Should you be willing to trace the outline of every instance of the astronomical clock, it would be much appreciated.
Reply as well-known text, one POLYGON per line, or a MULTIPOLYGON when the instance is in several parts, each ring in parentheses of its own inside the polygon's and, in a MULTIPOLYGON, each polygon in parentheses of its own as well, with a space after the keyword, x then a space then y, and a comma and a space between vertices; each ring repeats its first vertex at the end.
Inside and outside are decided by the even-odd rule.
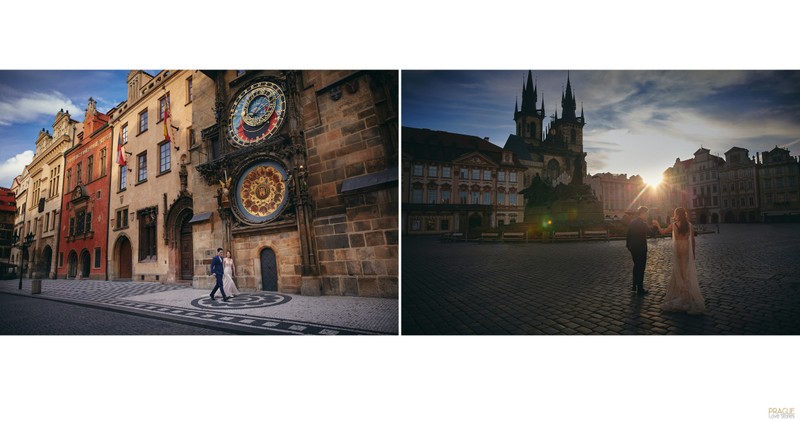
POLYGON ((259 81, 251 84, 241 91, 231 104, 229 117, 228 136, 229 142, 235 147, 244 147, 256 144, 271 137, 278 132, 285 118, 287 105, 284 93, 280 86, 270 81, 259 81))
POLYGON ((230 105, 227 132, 228 141, 234 147, 241 150, 230 154, 234 180, 228 192, 232 211, 240 222, 246 225, 260 225, 268 223, 278 218, 290 202, 290 179, 286 163, 276 152, 281 149, 279 132, 286 117, 288 105, 283 88, 276 82, 265 80, 256 80, 244 87, 235 97, 230 105), (272 144, 271 140, 276 140, 277 144, 272 144))
POLYGON ((244 168, 236 183, 233 209, 239 218, 251 224, 267 223, 278 217, 287 205, 289 193, 287 174, 285 169, 279 162, 267 159, 263 159, 250 164, 244 168))

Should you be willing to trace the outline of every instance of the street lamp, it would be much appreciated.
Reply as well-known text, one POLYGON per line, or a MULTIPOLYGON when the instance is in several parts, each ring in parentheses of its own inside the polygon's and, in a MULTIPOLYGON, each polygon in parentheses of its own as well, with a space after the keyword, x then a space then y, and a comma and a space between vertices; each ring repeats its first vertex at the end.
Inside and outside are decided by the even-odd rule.
POLYGON ((30 231, 29 234, 24 237, 24 241, 18 244, 16 244, 20 241, 19 235, 15 233, 13 238, 15 245, 15 247, 20 248, 21 252, 20 267, 20 273, 19 284, 18 289, 22 290, 22 283, 23 271, 24 265, 25 253, 27 249, 32 243, 34 238, 34 234, 30 231))

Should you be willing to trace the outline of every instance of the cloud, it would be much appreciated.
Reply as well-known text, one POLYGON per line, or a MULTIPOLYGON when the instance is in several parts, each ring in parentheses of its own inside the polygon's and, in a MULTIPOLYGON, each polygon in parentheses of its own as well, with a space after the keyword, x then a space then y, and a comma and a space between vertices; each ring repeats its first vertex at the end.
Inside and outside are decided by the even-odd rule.
POLYGON ((8 159, 4 162, 0 164, 0 186, 6 187, 10 187, 14 178, 22 173, 26 165, 31 164, 34 154, 33 150, 27 150, 8 159))
POLYGON ((71 115, 81 115, 83 112, 83 108, 76 105, 68 98, 63 94, 57 91, 52 91, 48 93, 36 92, 25 93, 25 95, 10 99, 4 96, 0 101, 0 125, 9 126, 18 123, 26 123, 35 121, 42 116, 50 116, 54 118, 57 112, 62 109, 70 112, 71 115))

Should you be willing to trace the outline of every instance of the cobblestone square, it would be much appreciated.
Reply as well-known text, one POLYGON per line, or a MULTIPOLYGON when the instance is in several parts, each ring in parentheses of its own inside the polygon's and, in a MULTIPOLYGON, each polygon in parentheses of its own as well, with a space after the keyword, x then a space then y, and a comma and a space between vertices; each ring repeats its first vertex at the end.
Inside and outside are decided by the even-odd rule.
POLYGON ((623 240, 558 243, 482 243, 464 242, 442 243, 437 237, 402 237, 402 335, 472 335, 605 334, 754 335, 800 335, 800 224, 758 224, 744 225, 722 224, 719 232, 696 236, 698 277, 706 304, 706 314, 698 316, 662 312, 660 307, 671 270, 671 238, 650 239, 644 286, 651 292, 641 298, 631 294, 632 260, 623 240))

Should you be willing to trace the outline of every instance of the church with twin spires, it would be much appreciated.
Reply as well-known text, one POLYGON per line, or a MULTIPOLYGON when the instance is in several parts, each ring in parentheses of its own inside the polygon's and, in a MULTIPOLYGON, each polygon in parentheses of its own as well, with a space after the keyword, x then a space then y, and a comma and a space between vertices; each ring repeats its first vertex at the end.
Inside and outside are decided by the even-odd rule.
POLYGON ((535 180, 537 185, 582 185, 586 170, 586 154, 583 150, 583 129, 585 122, 582 108, 578 117, 575 95, 568 74, 566 88, 562 94, 561 109, 556 108, 551 116, 546 114, 544 97, 539 103, 537 88, 530 70, 522 90, 522 104, 515 103, 513 118, 516 123, 516 133, 510 135, 502 148, 493 144, 486 138, 434 130, 408 127, 402 127, 403 217, 404 233, 413 235, 458 232, 473 236, 478 231, 519 223, 525 220, 525 193, 535 180))
POLYGON ((524 174, 524 186, 529 186, 536 175, 540 176, 543 181, 554 186, 561 184, 582 184, 586 169, 585 153, 583 149, 583 129, 585 122, 582 106, 578 117, 575 94, 568 75, 565 91, 562 93, 560 118, 557 108, 550 117, 548 125, 544 127, 546 115, 544 97, 541 101, 541 106, 537 109, 538 95, 531 71, 530 70, 522 90, 522 104, 515 103, 514 112, 514 119, 516 123, 516 133, 509 136, 503 149, 512 152, 527 169, 524 174))

